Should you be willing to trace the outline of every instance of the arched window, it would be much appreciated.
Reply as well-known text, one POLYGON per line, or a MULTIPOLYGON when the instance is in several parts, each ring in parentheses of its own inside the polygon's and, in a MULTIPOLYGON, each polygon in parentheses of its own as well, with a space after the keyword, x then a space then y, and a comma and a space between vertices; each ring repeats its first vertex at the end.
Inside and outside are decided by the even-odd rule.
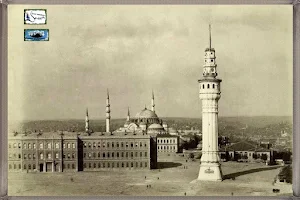
MULTIPOLYGON (((23 149, 26 149, 26 143, 23 144, 23 149)), ((10 147, 11 149, 11 146, 10 147)))
POLYGON ((212 85, 213 89, 215 88, 215 84, 212 85))
POLYGON ((117 149, 119 146, 119 142, 116 143, 117 149))
POLYGON ((55 155, 57 160, 59 157, 59 153, 56 153, 55 155))
POLYGON ((43 143, 40 143, 39 148, 42 149, 43 149, 43 143))
POLYGON ((117 152, 117 157, 119 157, 119 152, 117 152))
POLYGON ((101 156, 100 152, 98 152, 98 158, 102 157, 101 156))
POLYGON ((51 159, 51 153, 48 153, 47 155, 48 159, 51 159))
POLYGON ((114 152, 112 152, 112 157, 114 157, 114 152))
POLYGON ((103 158, 105 158, 105 153, 103 153, 103 158))
POLYGON ((72 148, 75 148, 75 143, 72 143, 72 148))
POLYGON ((95 149, 96 147, 96 143, 94 141, 93 146, 95 149))
POLYGON ((31 164, 29 164, 28 167, 29 170, 31 170, 31 164))
POLYGON ((208 90, 210 87, 210 85, 208 83, 207 86, 208 90))
POLYGON ((203 90, 204 88, 204 83, 202 86, 203 90))
POLYGON ((107 147, 109 148, 110 147, 110 143, 108 141, 107 143, 107 147))
POLYGON ((91 143, 88 143, 88 147, 91 148, 91 143))
POLYGON ((72 153, 72 157, 74 160, 75 156, 75 153, 72 153))
POLYGON ((37 144, 33 143, 33 149, 36 149, 36 145, 37 144))
POLYGON ((94 163, 94 168, 96 168, 96 163, 94 163))
POLYGON ((98 143, 98 148, 102 147, 101 146, 101 143, 99 141, 98 143))
POLYGON ((36 168, 36 165, 34 163, 33 165, 33 170, 37 169, 36 168))
POLYGON ((56 149, 59 149, 59 143, 56 143, 55 146, 56 149))
POLYGON ((49 142, 47 145, 48 150, 49 149, 51 149, 51 144, 49 142))
POLYGON ((110 153, 108 151, 107 155, 108 159, 110 157, 110 153))

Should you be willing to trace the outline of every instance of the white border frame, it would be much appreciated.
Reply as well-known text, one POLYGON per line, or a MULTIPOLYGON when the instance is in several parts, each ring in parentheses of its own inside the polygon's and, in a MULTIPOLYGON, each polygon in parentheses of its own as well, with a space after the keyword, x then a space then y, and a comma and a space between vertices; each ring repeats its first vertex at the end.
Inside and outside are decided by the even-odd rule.
POLYGON ((255 199, 300 199, 300 0, 185 0, 187 1, 181 0, 0 0, 0 49, 1 47, 0 55, 1 71, 0 79, 1 85, 0 100, 1 112, 0 119, 1 123, 0 142, 0 200, 13 199, 61 199, 65 200, 72 199, 87 199, 91 200, 98 199, 123 199, 121 200, 130 199, 179 199, 183 198, 196 199, 255 199), (190 4, 199 4, 206 5, 210 4, 235 5, 266 5, 293 5, 293 196, 289 197, 257 197, 253 196, 245 197, 201 197, 197 196, 191 197, 137 197, 129 196, 123 197, 115 196, 105 197, 101 196, 97 197, 44 197, 11 197, 7 196, 8 187, 7 150, 7 55, 7 4, 33 4, 40 5, 45 4, 52 5, 57 4, 61 5, 74 4, 145 4, 175 4, 179 5, 190 4))

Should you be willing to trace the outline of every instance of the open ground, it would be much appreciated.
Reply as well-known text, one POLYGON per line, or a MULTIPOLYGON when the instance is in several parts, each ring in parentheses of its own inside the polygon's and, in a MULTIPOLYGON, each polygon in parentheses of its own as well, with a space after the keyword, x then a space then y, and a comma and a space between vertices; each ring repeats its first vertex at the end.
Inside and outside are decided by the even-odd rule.
POLYGON ((151 170, 113 170, 96 172, 56 173, 20 173, 9 173, 9 180, 8 191, 10 196, 94 196, 121 195, 144 196, 226 196, 257 196, 292 195, 292 185, 274 185, 272 184, 281 167, 277 166, 267 166, 261 163, 248 163, 226 162, 222 162, 222 171, 225 179, 221 182, 208 182, 196 181, 199 170, 199 160, 191 161, 177 155, 159 159, 159 169, 151 170), (280 193, 274 194, 272 189, 280 189, 280 193))

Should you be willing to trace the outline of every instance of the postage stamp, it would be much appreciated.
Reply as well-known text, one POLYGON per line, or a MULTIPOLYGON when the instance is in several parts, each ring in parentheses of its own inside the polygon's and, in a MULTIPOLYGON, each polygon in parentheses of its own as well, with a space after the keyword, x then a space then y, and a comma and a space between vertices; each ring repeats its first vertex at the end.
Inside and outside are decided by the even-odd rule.
POLYGON ((49 41, 49 29, 24 29, 24 41, 49 41))
POLYGON ((24 9, 24 24, 46 24, 47 22, 47 13, 46 9, 24 9))

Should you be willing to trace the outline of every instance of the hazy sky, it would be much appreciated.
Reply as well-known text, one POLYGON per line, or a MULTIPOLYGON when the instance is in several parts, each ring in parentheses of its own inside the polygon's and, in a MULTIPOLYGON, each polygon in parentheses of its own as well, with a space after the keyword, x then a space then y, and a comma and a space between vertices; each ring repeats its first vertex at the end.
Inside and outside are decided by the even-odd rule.
POLYGON ((105 110, 106 88, 110 90, 112 118, 125 118, 128 105, 133 116, 147 105, 150 109, 152 88, 155 92, 156 110, 160 117, 201 117, 201 104, 198 94, 198 80, 202 75, 205 48, 208 47, 208 24, 212 23, 212 45, 216 50, 218 77, 222 79, 221 96, 219 103, 219 116, 228 116, 288 115, 292 114, 292 6, 198 6, 194 5, 184 6, 134 6, 130 5, 116 6, 39 6, 9 5, 9 55, 8 76, 9 82, 8 99, 9 119, 54 119, 85 118, 85 107, 89 108, 91 118, 105 118, 105 110), (23 8, 42 8, 47 8, 48 17, 46 25, 23 25, 23 8), (50 28, 50 42, 23 42, 23 28, 50 28))

